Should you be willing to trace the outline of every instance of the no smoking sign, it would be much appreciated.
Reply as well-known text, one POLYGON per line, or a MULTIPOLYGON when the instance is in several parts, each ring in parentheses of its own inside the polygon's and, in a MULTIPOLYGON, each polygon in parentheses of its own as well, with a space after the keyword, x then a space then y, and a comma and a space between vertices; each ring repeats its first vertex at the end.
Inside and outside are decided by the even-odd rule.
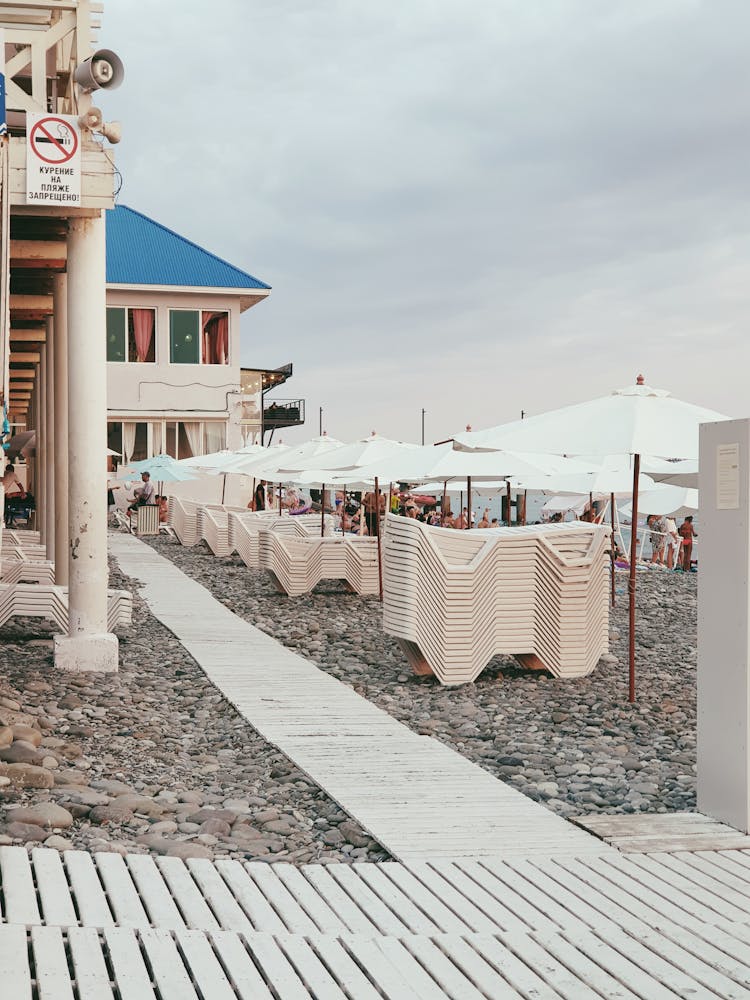
POLYGON ((78 149, 79 141, 76 130, 61 117, 46 117, 36 122, 31 131, 29 138, 31 149, 43 162, 51 164, 62 164, 71 160, 75 155, 78 149))
POLYGON ((36 204, 79 205, 81 200, 81 155, 80 138, 77 119, 71 116, 53 115, 38 115, 27 113, 27 203, 36 204))

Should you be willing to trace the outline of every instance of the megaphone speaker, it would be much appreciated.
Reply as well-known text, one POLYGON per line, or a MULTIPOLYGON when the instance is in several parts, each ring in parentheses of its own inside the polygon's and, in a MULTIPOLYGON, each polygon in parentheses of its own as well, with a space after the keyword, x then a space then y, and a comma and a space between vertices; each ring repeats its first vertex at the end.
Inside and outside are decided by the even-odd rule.
POLYGON ((78 66, 74 73, 74 80, 82 89, 89 92, 99 89, 115 89, 120 86, 124 78, 124 67, 122 61, 112 50, 100 49, 78 66))

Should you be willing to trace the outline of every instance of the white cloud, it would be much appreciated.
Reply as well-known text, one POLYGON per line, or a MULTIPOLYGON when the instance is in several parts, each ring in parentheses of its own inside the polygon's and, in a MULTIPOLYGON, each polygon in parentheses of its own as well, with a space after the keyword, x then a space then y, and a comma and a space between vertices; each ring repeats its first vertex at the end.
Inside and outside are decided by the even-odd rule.
POLYGON ((471 422, 476 427, 609 391, 644 370, 649 380, 705 405, 739 415, 746 411, 749 215, 746 174, 750 151, 748 68, 745 49, 750 11, 741 0, 632 0, 627 4, 593 4, 588 0, 498 0, 468 4, 456 0, 271 2, 108 0, 101 40, 123 54, 127 78, 121 90, 101 98, 107 117, 122 117, 125 137, 116 154, 126 180, 122 199, 273 284, 272 296, 244 317, 246 364, 295 363, 296 375, 283 392, 308 397, 309 432, 317 430, 317 407, 323 402, 330 432, 343 437, 378 430, 415 439, 422 405, 428 410, 428 438, 444 437, 471 422))

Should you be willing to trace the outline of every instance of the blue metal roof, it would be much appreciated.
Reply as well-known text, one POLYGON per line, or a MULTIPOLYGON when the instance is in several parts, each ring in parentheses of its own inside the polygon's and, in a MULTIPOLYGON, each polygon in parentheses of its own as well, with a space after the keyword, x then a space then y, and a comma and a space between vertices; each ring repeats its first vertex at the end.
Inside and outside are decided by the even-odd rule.
POLYGON ((183 286, 265 290, 271 287, 142 214, 124 205, 119 205, 106 213, 106 282, 113 284, 183 286))

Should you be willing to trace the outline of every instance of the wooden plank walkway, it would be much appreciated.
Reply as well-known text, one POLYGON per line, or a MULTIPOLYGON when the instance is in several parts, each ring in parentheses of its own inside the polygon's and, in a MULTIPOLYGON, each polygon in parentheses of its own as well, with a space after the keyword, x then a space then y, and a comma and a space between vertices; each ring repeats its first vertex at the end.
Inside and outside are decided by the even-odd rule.
POLYGON ((229 611, 207 591, 147 545, 130 535, 111 535, 109 544, 123 572, 144 584, 141 593, 153 614, 176 635, 207 675, 237 709, 268 740, 288 756, 398 860, 408 861, 568 855, 603 854, 614 849, 528 798, 436 740, 416 734, 342 683, 229 611))
POLYGON ((625 853, 681 852, 685 851, 750 849, 750 837, 716 820, 698 813, 665 813, 667 814, 607 815, 600 814, 577 817, 572 821, 625 853))
POLYGON ((733 851, 550 859, 306 866, 178 859, 67 852, 0 847, 0 973, 4 997, 148 1000, 265 997, 288 1000, 312 997, 366 998, 570 998, 750 998, 750 851, 733 851))

